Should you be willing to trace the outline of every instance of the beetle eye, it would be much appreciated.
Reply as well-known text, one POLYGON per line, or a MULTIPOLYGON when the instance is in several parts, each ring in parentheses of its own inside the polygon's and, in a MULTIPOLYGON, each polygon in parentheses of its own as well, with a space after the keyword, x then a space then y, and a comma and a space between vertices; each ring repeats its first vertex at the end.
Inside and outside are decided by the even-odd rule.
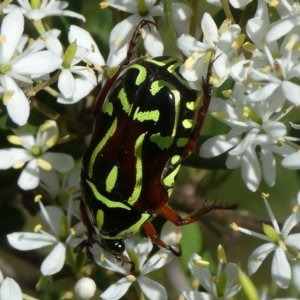
POLYGON ((105 250, 113 254, 114 255, 122 254, 123 253, 125 249, 125 245, 123 241, 109 240, 102 240, 101 245, 105 250))

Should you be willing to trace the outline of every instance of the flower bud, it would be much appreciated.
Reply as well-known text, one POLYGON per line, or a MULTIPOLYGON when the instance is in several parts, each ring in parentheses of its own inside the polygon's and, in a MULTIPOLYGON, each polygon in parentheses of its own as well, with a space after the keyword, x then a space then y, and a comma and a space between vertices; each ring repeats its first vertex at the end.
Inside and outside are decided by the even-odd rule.
POLYGON ((96 286, 95 282, 92 279, 85 277, 77 281, 76 285, 75 283, 74 292, 77 300, 87 300, 91 299, 94 295, 96 290, 96 286))

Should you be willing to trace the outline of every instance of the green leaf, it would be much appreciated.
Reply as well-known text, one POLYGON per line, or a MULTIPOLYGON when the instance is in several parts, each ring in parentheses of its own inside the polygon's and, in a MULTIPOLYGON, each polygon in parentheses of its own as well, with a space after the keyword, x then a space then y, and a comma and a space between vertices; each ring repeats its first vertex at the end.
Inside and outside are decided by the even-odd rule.
POLYGON ((188 268, 188 263, 190 259, 191 253, 200 253, 203 246, 202 234, 198 222, 196 222, 189 225, 185 226, 182 227, 182 238, 180 244, 181 242, 182 250, 182 255, 180 259, 183 267, 187 270, 188 268))
POLYGON ((53 283, 52 276, 44 276, 42 275, 39 279, 36 285, 36 290, 39 291, 40 291, 49 286, 53 283))

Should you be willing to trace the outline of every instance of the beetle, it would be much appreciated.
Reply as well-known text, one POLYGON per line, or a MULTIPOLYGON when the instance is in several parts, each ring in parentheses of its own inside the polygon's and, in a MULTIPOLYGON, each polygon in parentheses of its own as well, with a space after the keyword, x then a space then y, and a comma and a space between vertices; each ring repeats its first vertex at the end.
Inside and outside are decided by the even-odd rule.
POLYGON ((209 82, 212 71, 213 60, 209 65, 206 77, 203 81, 203 95, 190 88, 187 82, 178 71, 183 62, 176 58, 167 56, 151 58, 144 57, 131 61, 137 40, 145 26, 156 25, 150 21, 145 20, 140 22, 131 40, 126 58, 112 77, 106 81, 97 98, 93 111, 95 120, 92 137, 82 160, 81 181, 82 194, 81 209, 82 218, 88 232, 88 238, 75 248, 75 253, 85 248, 88 256, 92 258, 90 249, 94 243, 99 244, 104 250, 113 255, 120 263, 132 263, 131 274, 135 266, 123 253, 125 249, 124 240, 144 228, 149 237, 160 247, 170 250, 175 256, 180 256, 182 251, 165 244, 159 237, 150 221, 157 213, 178 226, 186 225, 194 222, 210 211, 216 209, 233 209, 231 206, 205 204, 191 216, 182 219, 168 204, 182 160, 191 154, 199 138, 199 133, 205 118, 212 94, 212 86, 209 82))

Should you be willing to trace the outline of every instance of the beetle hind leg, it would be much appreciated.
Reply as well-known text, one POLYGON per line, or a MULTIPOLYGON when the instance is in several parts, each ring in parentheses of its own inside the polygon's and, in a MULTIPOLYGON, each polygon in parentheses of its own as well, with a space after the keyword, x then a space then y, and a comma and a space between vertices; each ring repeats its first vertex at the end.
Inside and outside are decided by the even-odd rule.
POLYGON ((166 205, 161 208, 158 212, 160 214, 165 218, 170 221, 177 226, 182 226, 190 224, 196 221, 208 213, 213 210, 219 209, 226 210, 233 210, 237 208, 237 204, 229 205, 220 205, 212 204, 214 205, 209 205, 205 202, 194 214, 185 218, 180 217, 170 206, 166 205))

